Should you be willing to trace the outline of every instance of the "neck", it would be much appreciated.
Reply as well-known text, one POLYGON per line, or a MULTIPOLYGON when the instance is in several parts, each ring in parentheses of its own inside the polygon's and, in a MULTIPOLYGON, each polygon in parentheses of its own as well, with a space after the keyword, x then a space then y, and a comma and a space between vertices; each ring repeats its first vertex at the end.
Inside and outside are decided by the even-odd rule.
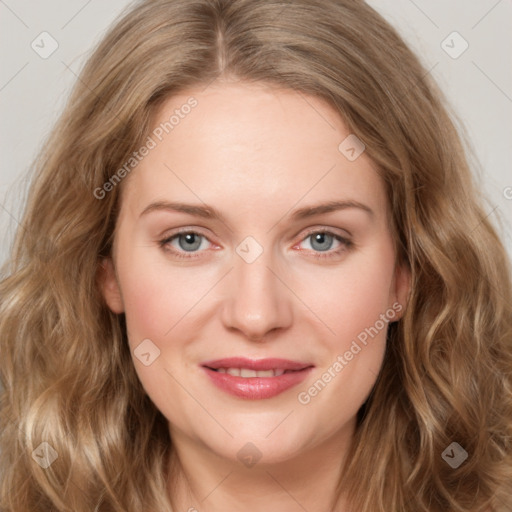
POLYGON ((331 438, 298 453, 285 461, 264 464, 259 462, 248 468, 238 461, 224 458, 211 451, 204 445, 178 431, 173 431, 171 436, 175 448, 172 452, 171 458, 172 468, 169 490, 174 512, 224 512, 228 510, 245 510, 249 512, 266 512, 273 509, 282 512, 350 512, 343 496, 335 497, 336 487, 341 477, 342 467, 353 435, 354 423, 331 438))

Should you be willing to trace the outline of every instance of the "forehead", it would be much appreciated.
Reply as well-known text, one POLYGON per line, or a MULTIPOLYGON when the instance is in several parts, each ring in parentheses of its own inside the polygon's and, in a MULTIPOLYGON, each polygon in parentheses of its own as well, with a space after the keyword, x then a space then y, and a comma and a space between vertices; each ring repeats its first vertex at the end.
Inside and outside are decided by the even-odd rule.
POLYGON ((291 90, 272 87, 265 84, 223 83, 203 88, 190 89, 167 99, 154 114, 150 135, 154 146, 131 173, 125 184, 123 203, 128 203, 131 211, 141 211, 148 202, 158 200, 187 200, 215 205, 218 209, 239 207, 245 210, 263 210, 270 204, 288 209, 298 202, 347 199, 371 202, 374 210, 385 209, 386 200, 384 187, 373 163, 364 152, 355 160, 348 159, 345 152, 347 146, 353 145, 353 137, 336 111, 322 99, 291 90))

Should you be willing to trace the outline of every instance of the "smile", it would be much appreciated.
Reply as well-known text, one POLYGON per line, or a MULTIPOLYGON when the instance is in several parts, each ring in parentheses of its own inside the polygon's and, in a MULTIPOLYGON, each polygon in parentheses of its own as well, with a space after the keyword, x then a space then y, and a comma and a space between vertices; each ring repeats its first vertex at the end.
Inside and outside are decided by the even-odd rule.
POLYGON ((233 396, 244 399, 255 400, 272 398, 301 383, 309 374, 314 366, 310 364, 306 364, 282 359, 272 359, 252 360, 241 358, 229 358, 203 363, 202 368, 216 387, 233 396))
POLYGON ((221 368, 215 369, 211 369, 220 373, 226 373, 233 376, 245 378, 262 377, 276 377, 288 372, 297 371, 295 370, 273 369, 267 370, 263 370, 259 371, 245 368, 221 368))

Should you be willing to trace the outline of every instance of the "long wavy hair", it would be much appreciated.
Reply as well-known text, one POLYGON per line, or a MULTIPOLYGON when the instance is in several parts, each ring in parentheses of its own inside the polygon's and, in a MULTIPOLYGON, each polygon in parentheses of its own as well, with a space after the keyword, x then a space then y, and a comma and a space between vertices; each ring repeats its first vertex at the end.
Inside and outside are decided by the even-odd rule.
POLYGON ((0 440, 0 508, 8 512, 173 511, 167 485, 176 469, 170 462, 173 449, 166 420, 143 390, 131 361, 124 316, 110 312, 99 290, 97 270, 102 258, 110 255, 123 181, 99 199, 97 192, 147 139, 153 115, 165 99, 190 87, 231 79, 272 84, 325 99, 363 143, 385 181, 391 211, 398 262, 409 267, 413 283, 403 319, 389 326, 385 358, 373 391, 359 412, 354 440, 338 490, 348 494, 353 512, 382 512, 511 511, 512 505, 512 299, 510 263, 477 188, 477 166, 462 124, 423 65, 383 17, 361 0, 145 0, 129 6, 90 55, 60 117, 33 166, 33 179, 8 262, 3 266, 0 287, 0 377, 2 382, 0 440), (457 443, 467 452, 468 458, 457 468, 448 463, 445 455, 457 443))

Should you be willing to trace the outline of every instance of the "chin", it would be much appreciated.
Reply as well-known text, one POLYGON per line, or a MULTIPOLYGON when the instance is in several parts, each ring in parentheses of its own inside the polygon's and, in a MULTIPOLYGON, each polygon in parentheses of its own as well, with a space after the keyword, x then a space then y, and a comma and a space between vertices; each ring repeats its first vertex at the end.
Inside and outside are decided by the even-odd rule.
POLYGON ((228 442, 224 439, 220 439, 215 442, 205 442, 217 455, 228 460, 242 464, 249 468, 255 465, 260 467, 265 465, 269 466, 286 462, 296 457, 305 449, 305 445, 300 439, 292 438, 284 432, 282 436, 275 434, 271 434, 269 438, 266 438, 269 432, 265 431, 258 435, 245 435, 239 432, 233 433, 235 437, 228 442))

